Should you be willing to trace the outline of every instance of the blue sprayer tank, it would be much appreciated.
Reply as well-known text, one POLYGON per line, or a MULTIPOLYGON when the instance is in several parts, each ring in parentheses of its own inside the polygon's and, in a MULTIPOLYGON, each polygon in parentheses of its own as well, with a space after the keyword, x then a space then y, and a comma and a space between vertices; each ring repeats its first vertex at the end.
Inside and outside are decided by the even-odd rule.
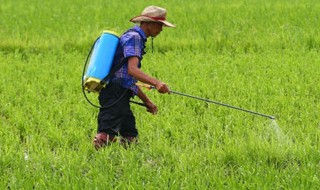
POLYGON ((88 67, 84 76, 84 88, 89 92, 95 92, 99 93, 100 91, 104 86, 100 83, 109 73, 111 69, 114 57, 119 41, 119 36, 115 33, 111 31, 103 31, 101 35, 96 41, 93 48, 88 67))

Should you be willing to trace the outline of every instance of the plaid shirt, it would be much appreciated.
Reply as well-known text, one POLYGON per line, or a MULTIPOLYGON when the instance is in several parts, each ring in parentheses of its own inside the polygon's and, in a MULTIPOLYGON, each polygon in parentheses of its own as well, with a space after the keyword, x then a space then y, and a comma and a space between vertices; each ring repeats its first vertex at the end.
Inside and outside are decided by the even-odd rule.
POLYGON ((134 94, 135 96, 138 92, 138 87, 134 84, 138 81, 136 79, 128 74, 128 58, 133 57, 137 57, 139 58, 139 62, 138 67, 141 68, 141 61, 145 52, 144 50, 147 39, 146 35, 142 29, 138 26, 134 26, 124 33, 120 38, 119 44, 116 52, 113 64, 119 64, 123 61, 125 61, 124 65, 116 72, 112 80, 112 82, 114 82, 120 85, 125 88, 130 89, 134 94))

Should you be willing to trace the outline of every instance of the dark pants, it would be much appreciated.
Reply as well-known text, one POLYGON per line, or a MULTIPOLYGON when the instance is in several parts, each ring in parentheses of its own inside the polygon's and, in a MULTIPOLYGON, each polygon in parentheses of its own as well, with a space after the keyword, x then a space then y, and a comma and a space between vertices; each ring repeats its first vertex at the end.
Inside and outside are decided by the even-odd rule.
POLYGON ((138 132, 136 128, 135 118, 130 108, 129 101, 132 95, 132 91, 124 88, 117 84, 112 83, 106 86, 108 87, 102 89, 99 95, 99 100, 101 107, 107 107, 105 108, 100 108, 98 116, 98 133, 104 132, 111 136, 115 136, 119 134, 124 137, 138 137, 138 132))

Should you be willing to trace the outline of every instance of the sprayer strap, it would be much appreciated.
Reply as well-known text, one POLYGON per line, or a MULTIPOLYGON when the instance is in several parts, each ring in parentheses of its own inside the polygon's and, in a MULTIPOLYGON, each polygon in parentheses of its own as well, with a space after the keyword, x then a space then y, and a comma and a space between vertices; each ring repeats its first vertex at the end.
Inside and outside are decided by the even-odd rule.
POLYGON ((114 76, 115 72, 116 72, 125 64, 127 59, 124 59, 121 63, 114 65, 108 75, 100 81, 100 84, 104 85, 105 84, 114 76))

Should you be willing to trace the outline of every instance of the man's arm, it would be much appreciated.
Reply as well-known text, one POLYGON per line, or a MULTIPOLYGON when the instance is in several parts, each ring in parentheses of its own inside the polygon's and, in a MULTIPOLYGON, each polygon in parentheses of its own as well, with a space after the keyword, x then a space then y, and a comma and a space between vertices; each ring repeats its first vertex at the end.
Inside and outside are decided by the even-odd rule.
POLYGON ((138 66, 139 62, 139 58, 137 57, 130 57, 128 60, 128 74, 132 76, 139 81, 155 86, 159 93, 170 93, 170 90, 168 86, 163 82, 152 77, 151 77, 140 70, 138 66))
POLYGON ((152 104, 154 103, 150 101, 150 100, 143 92, 140 88, 139 86, 138 89, 138 93, 137 95, 144 103, 146 105, 147 111, 153 114, 157 114, 158 109, 156 105, 152 104))

